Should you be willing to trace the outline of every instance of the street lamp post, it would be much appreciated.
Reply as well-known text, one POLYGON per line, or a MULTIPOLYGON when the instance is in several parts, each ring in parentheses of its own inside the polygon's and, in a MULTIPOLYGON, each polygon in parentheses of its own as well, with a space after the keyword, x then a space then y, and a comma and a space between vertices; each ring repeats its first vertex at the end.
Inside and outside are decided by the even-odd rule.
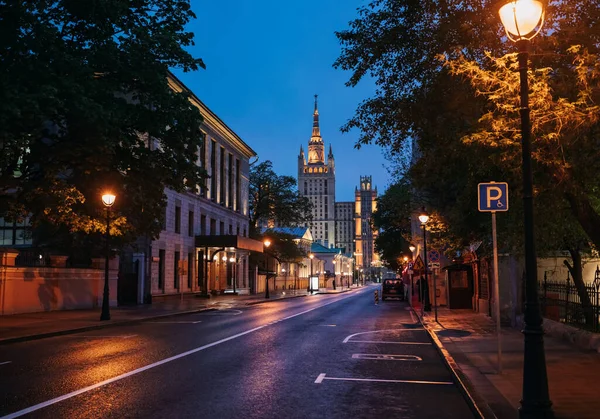
MULTIPOLYGON (((429 220, 429 216, 423 206, 421 214, 418 217, 421 223, 423 230, 423 249, 424 257, 425 285, 426 283, 425 289, 423 307, 424 311, 431 312, 431 306, 429 294, 428 271, 427 251, 426 242, 426 224, 429 220)), ((434 294, 435 316, 435 320, 437 323, 437 305, 435 287, 435 275, 434 277, 434 294)))
POLYGON ((233 292, 235 295, 236 291, 236 266, 235 261, 236 263, 236 258, 232 256, 232 257, 229 258, 229 262, 231 263, 232 269, 232 276, 233 292))
POLYGON ((308 292, 312 292, 312 283, 311 283, 313 275, 313 262, 314 256, 311 252, 311 254, 309 254, 310 262, 311 262, 310 277, 308 283, 307 290, 308 292))
POLYGON ((106 209, 106 232, 105 255, 105 279, 103 293, 102 307, 100 321, 110 320, 109 299, 109 250, 110 228, 110 209, 115 202, 116 196, 111 193, 106 193, 102 195, 102 201, 106 209))
MULTIPOLYGON (((334 275, 333 280, 333 290, 336 290, 336 261, 334 260, 332 261, 333 267, 333 271, 334 275)), ((343 288, 343 280, 342 282, 342 290, 343 288)))
POLYGON ((284 275, 284 293, 285 291, 287 286, 286 282, 287 284, 287 275, 286 270, 287 269, 283 268, 281 270, 284 275))
POLYGON ((520 114, 521 120, 523 195, 525 250, 525 294, 526 298, 524 318, 524 353, 522 399, 519 414, 520 418, 550 418, 554 416, 549 395, 542 324, 543 320, 540 312, 537 281, 537 262, 534 241, 533 192, 533 179, 531 157, 531 133, 528 85, 528 50, 530 40, 540 32, 544 18, 544 2, 537 0, 504 0, 499 7, 498 12, 508 38, 517 44, 520 81, 520 114))
MULTIPOLYGON (((266 281, 265 287, 266 285, 265 294, 265 298, 269 299, 270 298, 269 289, 269 283, 268 279, 269 269, 269 260, 268 255, 266 255, 267 259, 267 261, 266 265, 267 271, 265 276, 266 280, 265 283, 266 281)), ((268 249, 271 244, 270 240, 266 240, 263 242, 266 249, 268 249)), ((267 253, 265 250, 265 254, 267 253)))

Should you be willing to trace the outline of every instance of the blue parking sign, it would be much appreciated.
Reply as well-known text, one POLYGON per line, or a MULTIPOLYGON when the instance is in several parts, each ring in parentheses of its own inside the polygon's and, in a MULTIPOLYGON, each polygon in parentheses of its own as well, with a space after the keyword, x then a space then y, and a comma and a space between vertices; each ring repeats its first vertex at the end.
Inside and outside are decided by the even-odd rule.
POLYGON ((490 182, 486 183, 478 183, 478 210, 482 212, 508 211, 508 184, 505 182, 490 182))

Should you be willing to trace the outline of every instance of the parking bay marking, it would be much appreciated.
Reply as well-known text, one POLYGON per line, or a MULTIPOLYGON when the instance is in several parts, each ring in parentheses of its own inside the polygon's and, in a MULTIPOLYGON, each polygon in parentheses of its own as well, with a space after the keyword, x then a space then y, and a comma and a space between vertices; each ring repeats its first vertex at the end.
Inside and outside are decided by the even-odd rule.
POLYGON ((426 345, 430 346, 431 344, 432 343, 422 342, 398 341, 358 341, 352 340, 344 343, 363 343, 384 344, 394 344, 413 345, 426 345))
POLYGON ((353 354, 352 357, 354 359, 375 360, 398 361, 422 361, 422 358, 414 355, 407 355, 385 354, 363 354, 357 353, 359 354, 353 354))
POLYGON ((200 321, 154 321, 152 322, 148 322, 146 323, 161 324, 196 324, 202 322, 200 321))
POLYGON ((355 341, 351 341, 350 339, 356 336, 367 334, 377 333, 382 332, 414 332, 418 331, 421 332, 425 332, 425 330, 423 329, 382 329, 384 330, 379 330, 363 332, 352 334, 346 337, 343 341, 343 343, 353 342, 357 342, 355 341))
POLYGON ((418 384, 441 385, 453 385, 452 382, 426 381, 418 380, 396 380, 382 379, 360 378, 348 378, 330 377, 326 377, 326 373, 321 373, 317 378, 314 383, 317 384, 321 384, 325 380, 349 381, 370 382, 396 383, 409 384, 418 384))
POLYGON ((68 338, 76 338, 97 339, 126 339, 137 336, 137 335, 133 334, 131 335, 102 335, 98 336, 94 335, 73 335, 63 336, 61 337, 68 338))

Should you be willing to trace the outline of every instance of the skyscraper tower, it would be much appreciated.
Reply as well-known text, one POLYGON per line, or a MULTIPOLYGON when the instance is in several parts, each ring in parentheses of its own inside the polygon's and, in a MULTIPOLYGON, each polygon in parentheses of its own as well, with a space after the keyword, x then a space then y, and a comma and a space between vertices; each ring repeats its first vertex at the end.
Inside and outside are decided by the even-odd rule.
POLYGON ((298 160, 298 190, 312 202, 313 208, 312 214, 313 220, 310 224, 311 232, 316 241, 327 247, 335 247, 335 164, 331 145, 326 160, 324 154, 324 143, 320 131, 317 95, 315 95, 312 134, 308 146, 308 162, 301 145, 298 160))
POLYGON ((355 249, 356 263, 357 267, 362 268, 365 273, 371 273, 373 268, 379 265, 379 255, 374 250, 374 240, 379 234, 371 229, 371 223, 372 214, 376 211, 377 188, 372 189, 372 176, 360 176, 360 189, 355 188, 355 249))

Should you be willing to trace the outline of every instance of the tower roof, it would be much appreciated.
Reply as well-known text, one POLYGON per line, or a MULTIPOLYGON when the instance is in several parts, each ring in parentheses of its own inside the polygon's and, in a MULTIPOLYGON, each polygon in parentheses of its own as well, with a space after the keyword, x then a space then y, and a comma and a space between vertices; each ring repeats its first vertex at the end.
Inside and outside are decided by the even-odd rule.
POLYGON ((313 127, 312 131, 311 142, 318 141, 322 142, 322 140, 320 132, 319 119, 318 104, 317 100, 318 96, 317 94, 314 95, 315 101, 314 105, 313 122, 313 127))

